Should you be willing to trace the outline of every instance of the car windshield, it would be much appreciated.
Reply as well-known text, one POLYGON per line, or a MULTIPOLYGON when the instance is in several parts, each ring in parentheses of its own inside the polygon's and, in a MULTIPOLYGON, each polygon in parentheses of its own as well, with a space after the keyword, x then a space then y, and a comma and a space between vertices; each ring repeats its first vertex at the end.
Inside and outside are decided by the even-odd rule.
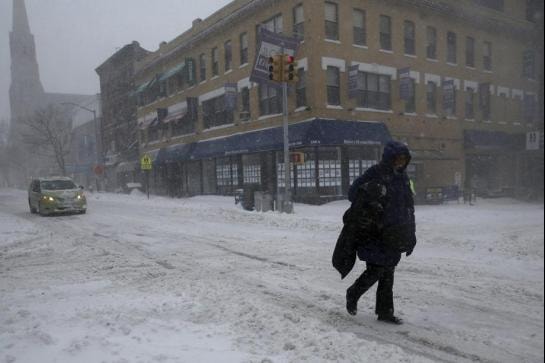
POLYGON ((42 181, 41 184, 41 188, 44 190, 58 190, 75 189, 77 188, 75 184, 72 181, 68 180, 52 180, 50 181, 42 181))

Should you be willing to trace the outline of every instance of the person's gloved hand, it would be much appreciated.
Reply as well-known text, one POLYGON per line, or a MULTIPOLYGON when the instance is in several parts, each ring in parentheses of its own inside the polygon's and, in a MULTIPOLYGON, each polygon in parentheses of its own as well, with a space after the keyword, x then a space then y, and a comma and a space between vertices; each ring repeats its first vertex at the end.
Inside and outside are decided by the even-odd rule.
POLYGON ((409 257, 413 252, 413 250, 408 251, 406 253, 406 257, 409 257))

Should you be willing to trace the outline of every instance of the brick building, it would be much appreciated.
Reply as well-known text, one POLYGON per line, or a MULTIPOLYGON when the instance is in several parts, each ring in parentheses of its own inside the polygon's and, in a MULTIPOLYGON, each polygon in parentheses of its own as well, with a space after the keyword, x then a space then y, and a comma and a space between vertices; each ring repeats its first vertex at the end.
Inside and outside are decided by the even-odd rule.
POLYGON ((130 44, 124 46, 98 67, 96 71, 100 79, 102 117, 101 134, 103 149, 102 161, 105 165, 105 169, 107 183, 106 187, 110 190, 118 189, 123 183, 134 181, 138 158, 138 144, 136 132, 136 102, 133 96, 135 67, 136 62, 151 53, 140 47, 138 42, 134 41, 130 44))
POLYGON ((292 87, 288 101, 291 150, 305 152, 305 163, 290 166, 295 199, 314 202, 344 196, 354 178, 379 159, 383 144, 390 138, 406 142, 415 155, 409 172, 416 184, 418 199, 425 200, 432 188, 463 189, 471 185, 482 193, 511 193, 524 183, 524 142, 527 132, 542 128, 542 55, 535 42, 542 4, 520 0, 406 1, 236 0, 204 20, 194 20, 192 28, 146 57, 137 66, 135 94, 138 104, 139 152, 154 157, 153 188, 156 193, 176 195, 229 194, 239 187, 250 186, 275 193, 282 186, 284 169, 281 143, 282 97, 275 88, 249 81, 255 56, 259 27, 301 39, 297 55, 300 81, 292 87), (232 110, 227 96, 234 83, 237 91, 236 107, 232 110))

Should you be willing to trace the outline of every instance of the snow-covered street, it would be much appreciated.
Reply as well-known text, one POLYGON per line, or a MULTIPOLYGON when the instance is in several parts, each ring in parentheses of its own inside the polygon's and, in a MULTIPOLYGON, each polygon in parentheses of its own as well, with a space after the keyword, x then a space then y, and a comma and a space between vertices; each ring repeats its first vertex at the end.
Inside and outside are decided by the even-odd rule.
POLYGON ((358 316, 352 317, 345 311, 345 291, 365 267, 361 262, 344 281, 331 265, 331 256, 348 202, 336 202, 321 206, 295 205, 295 215, 247 212, 234 204, 233 198, 216 196, 174 199, 152 196, 149 201, 143 195, 88 194, 89 208, 86 215, 43 217, 29 213, 25 191, 0 190, 0 362, 257 362, 544 362, 544 212, 542 204, 527 204, 507 199, 479 200, 476 206, 452 203, 446 205, 417 207, 417 233, 419 241, 413 255, 403 259, 396 271, 395 294, 396 313, 406 321, 401 327, 377 322, 374 313, 375 287, 360 299, 358 316))

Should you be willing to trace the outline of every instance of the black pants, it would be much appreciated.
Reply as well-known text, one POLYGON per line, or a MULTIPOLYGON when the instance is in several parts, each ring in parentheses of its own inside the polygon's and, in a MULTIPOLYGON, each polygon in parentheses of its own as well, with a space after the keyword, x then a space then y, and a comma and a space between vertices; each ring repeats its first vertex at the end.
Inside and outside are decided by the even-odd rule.
POLYGON ((348 290, 348 294, 351 299, 357 300, 370 288, 378 281, 378 286, 376 294, 376 302, 375 313, 380 316, 389 315, 393 315, 394 311, 393 298, 393 290, 395 266, 381 266, 367 263, 367 268, 348 290))

